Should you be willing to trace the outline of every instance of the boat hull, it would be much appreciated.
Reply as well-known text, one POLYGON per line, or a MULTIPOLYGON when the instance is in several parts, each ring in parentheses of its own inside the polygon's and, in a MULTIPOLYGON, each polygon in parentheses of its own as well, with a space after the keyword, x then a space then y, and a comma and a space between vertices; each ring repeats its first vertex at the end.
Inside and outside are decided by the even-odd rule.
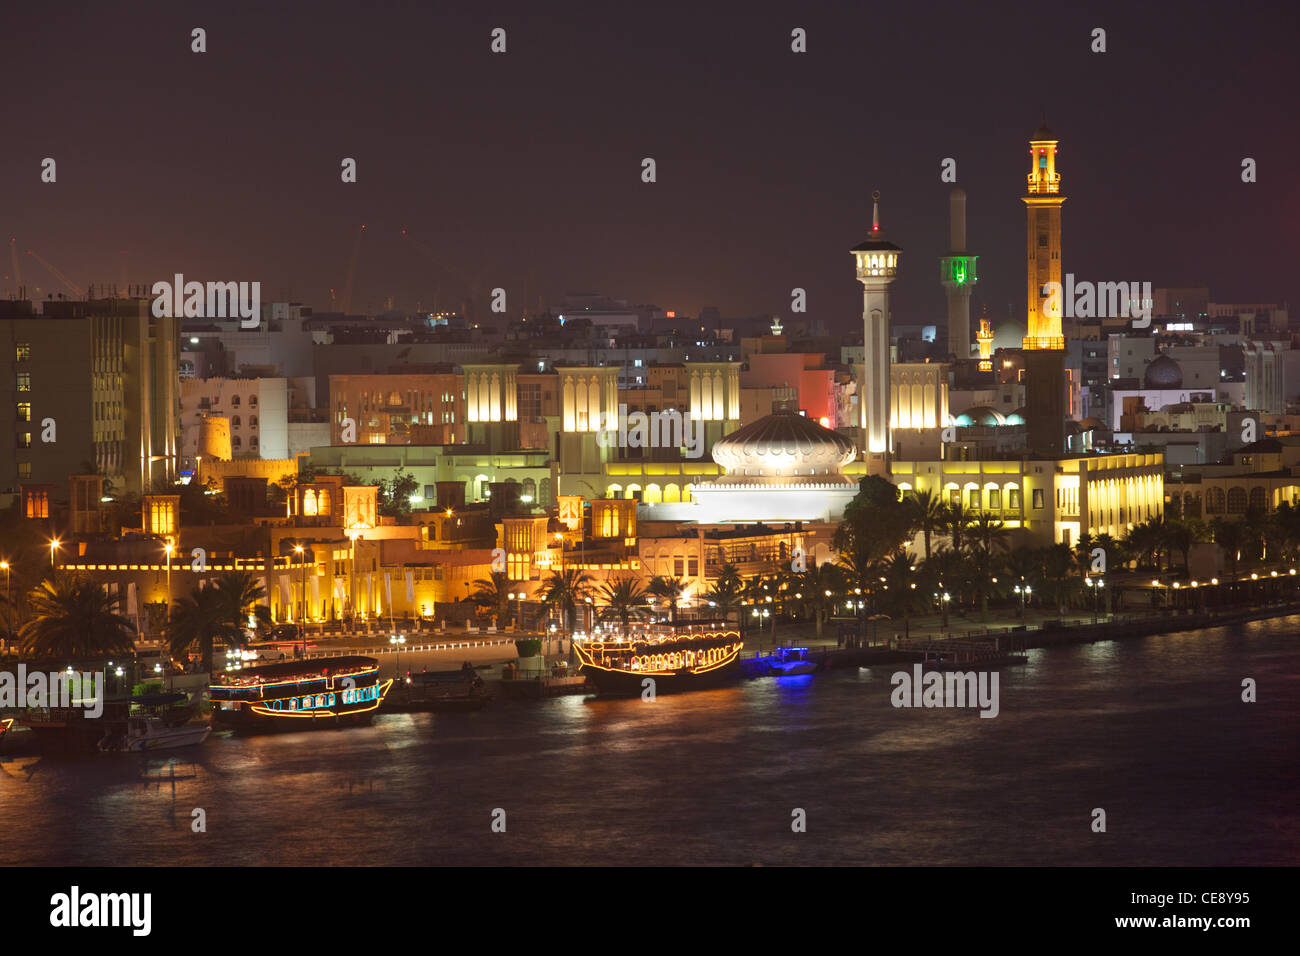
POLYGON ((645 680, 652 680, 655 694, 684 692, 710 689, 736 682, 741 675, 737 660, 705 672, 647 673, 634 671, 607 669, 583 665, 582 671, 595 686, 599 696, 640 696, 647 687, 645 680))
POLYGON ((197 725, 191 728, 172 728, 161 736, 125 738, 101 747, 104 751, 141 753, 201 745, 212 732, 212 727, 205 725, 197 725))

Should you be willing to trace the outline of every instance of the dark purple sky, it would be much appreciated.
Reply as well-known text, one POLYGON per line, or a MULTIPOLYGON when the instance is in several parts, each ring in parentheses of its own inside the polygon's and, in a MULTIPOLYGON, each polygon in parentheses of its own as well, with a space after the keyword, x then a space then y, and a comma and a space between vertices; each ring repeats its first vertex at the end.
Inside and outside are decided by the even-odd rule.
MULTIPOLYGON (((969 197, 969 247, 981 256, 978 298, 998 320, 1022 304, 1027 142, 1044 108, 1059 138, 1065 194, 1063 264, 1080 278, 1209 284, 1216 301, 1294 299, 1297 283, 1297 14, 1285 4, 1027 4, 1015 11, 983 4, 737 4, 709 11, 688 5, 555 3, 483 13, 441 13, 425 2, 349 4, 321 0, 290 9, 227 10, 227 4, 130 4, 130 15, 26 2, 5 9, 5 148, 0 151, 0 227, 84 286, 89 282, 152 282, 178 271, 198 280, 262 280, 264 299, 291 297, 327 310, 329 287, 342 289, 357 227, 365 222, 353 307, 379 309, 390 294, 399 308, 458 303, 464 291, 456 269, 508 289, 512 306, 574 290, 598 291, 688 312, 716 303, 726 315, 789 311, 789 289, 807 288, 810 314, 847 329, 861 313, 849 249, 867 234, 872 188, 881 189, 884 227, 905 248, 895 318, 912 322, 944 315, 936 261, 946 247, 947 186, 939 181, 940 160, 952 156, 969 197), (338 181, 343 156, 359 160, 359 184, 338 181), (402 227, 436 250, 438 263, 403 242, 402 227), (58 160, 58 184, 39 183, 42 157, 58 160), (208 53, 190 53, 191 27, 208 29, 208 53), (1259 183, 1240 182, 1241 157, 1259 161, 1259 183), (489 53, 490 29, 508 30, 508 53, 489 53), (808 30, 809 53, 789 52, 792 27, 808 30), (1106 28, 1109 53, 1089 52, 1092 27, 1106 28), (658 183, 639 181, 643 156, 657 159, 658 183)), ((27 256, 23 274, 28 288, 63 289, 27 256)))

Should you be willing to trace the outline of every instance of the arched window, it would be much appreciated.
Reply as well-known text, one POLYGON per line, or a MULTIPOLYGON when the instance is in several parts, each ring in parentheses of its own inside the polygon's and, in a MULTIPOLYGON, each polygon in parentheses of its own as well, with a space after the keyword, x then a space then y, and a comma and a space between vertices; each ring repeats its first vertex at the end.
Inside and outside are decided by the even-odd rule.
POLYGON ((1249 505, 1250 509, 1257 509, 1261 511, 1265 511, 1267 506, 1266 501, 1266 493, 1263 487, 1252 487, 1249 493, 1249 505))
POLYGON ((232 427, 237 428, 241 427, 241 417, 237 415, 232 417, 231 422, 232 427))
POLYGON ((241 438, 238 436, 234 436, 232 439, 232 449, 240 449, 242 445, 241 438))
POLYGON ((1227 497, 1223 492, 1223 488, 1211 488, 1205 494, 1205 513, 1213 515, 1222 515, 1227 503, 1227 497))
POLYGON ((258 399, 257 395, 250 395, 248 405, 254 407, 258 405, 258 399))
POLYGON ((1183 495, 1183 515, 1190 518, 1200 516, 1200 503, 1198 498, 1194 497, 1192 493, 1188 492, 1183 495))
POLYGON ((258 416, 252 414, 249 419, 249 424, 251 428, 258 428, 258 416))
POLYGON ((241 403, 240 396, 234 395, 231 399, 231 407, 239 407, 241 403))
POLYGON ((1239 486, 1235 486, 1228 490, 1227 499, 1227 505, 1228 513, 1233 514, 1244 514, 1247 509, 1247 495, 1245 489, 1239 486))

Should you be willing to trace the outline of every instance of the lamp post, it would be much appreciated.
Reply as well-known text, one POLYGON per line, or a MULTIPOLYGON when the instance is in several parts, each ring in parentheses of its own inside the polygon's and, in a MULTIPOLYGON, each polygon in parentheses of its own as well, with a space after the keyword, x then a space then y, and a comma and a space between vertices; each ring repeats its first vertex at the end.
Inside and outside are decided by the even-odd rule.
POLYGON ((406 642, 405 634, 393 634, 390 638, 390 645, 394 646, 396 655, 395 665, 400 679, 400 649, 406 642))
POLYGON ((51 567, 52 571, 55 570, 55 551, 62 545, 58 537, 50 540, 50 551, 51 567))
POLYGON ((4 569, 6 580, 6 602, 9 602, 10 598, 10 565, 8 561, 0 561, 0 569, 4 569))
POLYGON ((564 543, 563 534, 558 531, 555 535, 555 539, 557 540, 560 553, 560 573, 563 574, 564 568, 564 543))
POLYGON ((305 563, 305 548, 300 544, 295 544, 294 551, 299 555, 300 567, 301 599, 300 605, 302 621, 302 628, 305 637, 305 626, 307 614, 305 563))
POLYGON ((168 622, 170 618, 171 594, 172 596, 170 579, 172 562, 171 558, 174 548, 173 543, 167 542, 164 547, 166 562, 166 578, 167 602, 165 612, 165 618, 168 622))

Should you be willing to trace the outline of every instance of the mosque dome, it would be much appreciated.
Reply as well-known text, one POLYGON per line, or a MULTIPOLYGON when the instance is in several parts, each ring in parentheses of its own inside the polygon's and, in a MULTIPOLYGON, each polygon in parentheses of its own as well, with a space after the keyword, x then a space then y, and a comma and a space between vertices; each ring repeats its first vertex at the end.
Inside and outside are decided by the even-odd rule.
POLYGON ((962 426, 1000 426, 1006 423, 1005 419, 998 411, 988 406, 976 406, 968 409, 956 417, 956 424, 962 426))
POLYGON ((716 442, 712 451, 713 458, 729 475, 735 477, 788 478, 803 476, 839 475, 843 465, 853 460, 856 450, 854 443, 845 437, 796 412, 778 411, 741 428, 716 442))
POLYGON ((1144 386, 1149 388, 1168 389, 1181 388, 1183 381, 1183 377, 1180 365, 1166 354, 1161 353, 1157 355, 1147 367, 1144 374, 1144 386))

